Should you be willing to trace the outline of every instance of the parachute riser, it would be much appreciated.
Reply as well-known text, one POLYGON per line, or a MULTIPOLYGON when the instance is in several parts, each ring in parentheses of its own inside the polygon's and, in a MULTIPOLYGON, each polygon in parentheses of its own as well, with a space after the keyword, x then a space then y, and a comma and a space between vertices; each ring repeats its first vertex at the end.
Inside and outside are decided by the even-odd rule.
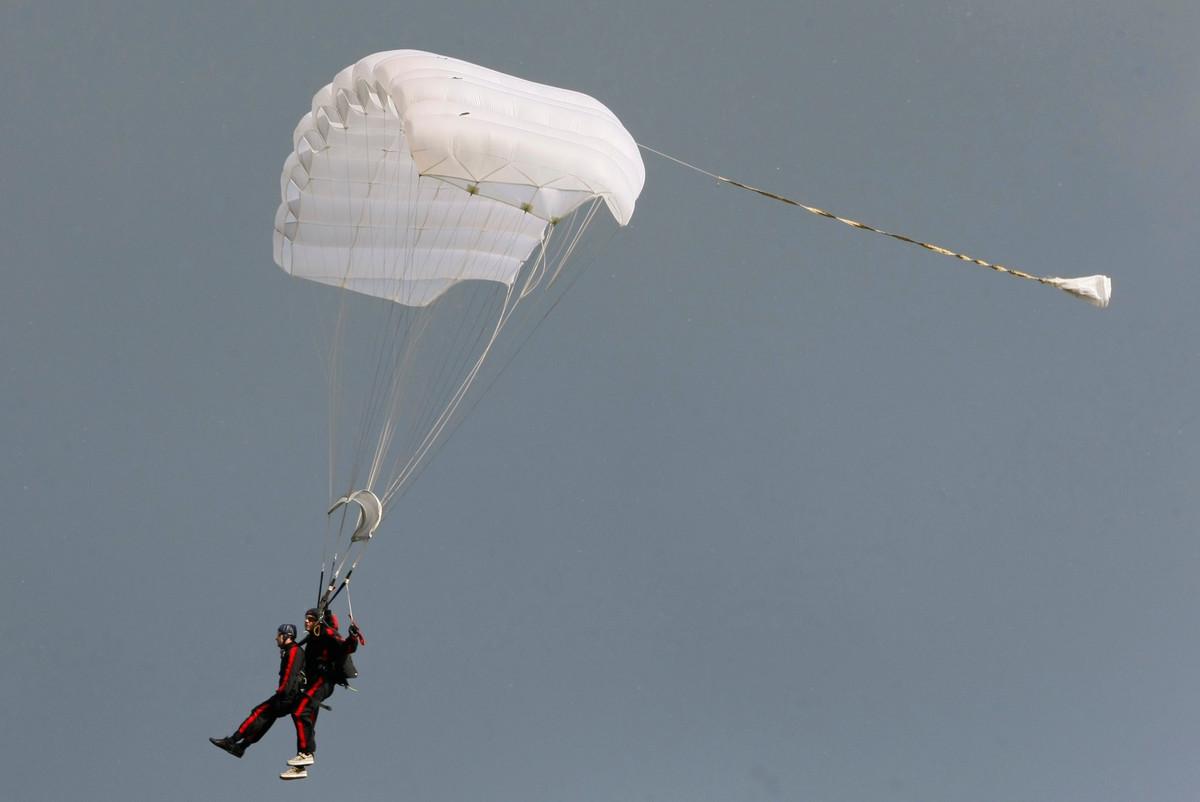
POLYGON ((379 499, 371 490, 363 489, 348 494, 337 500, 328 511, 328 515, 332 515, 340 509, 348 508, 352 504, 357 505, 359 510, 354 529, 350 536, 340 560, 335 552, 329 566, 322 565, 319 589, 318 609, 325 610, 347 585, 362 555, 362 551, 372 538, 382 518, 383 506, 379 499), (340 578, 341 572, 350 559, 352 548, 357 543, 361 545, 344 578, 340 578))
POLYGON ((330 583, 322 594, 318 604, 318 609, 323 610, 327 609, 343 590, 347 588, 354 569, 352 566, 340 584, 335 581, 330 583))

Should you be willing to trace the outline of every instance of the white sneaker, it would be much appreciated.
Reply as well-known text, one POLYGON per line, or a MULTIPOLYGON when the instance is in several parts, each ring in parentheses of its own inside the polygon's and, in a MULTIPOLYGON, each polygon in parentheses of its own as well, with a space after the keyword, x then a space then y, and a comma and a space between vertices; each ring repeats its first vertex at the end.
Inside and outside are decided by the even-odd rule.
POLYGON ((279 775, 282 780, 294 780, 307 778, 308 774, 306 769, 302 767, 290 767, 279 775))
POLYGON ((305 753, 301 752, 287 761, 287 765, 294 767, 302 767, 312 765, 314 762, 314 757, 312 753, 305 753))

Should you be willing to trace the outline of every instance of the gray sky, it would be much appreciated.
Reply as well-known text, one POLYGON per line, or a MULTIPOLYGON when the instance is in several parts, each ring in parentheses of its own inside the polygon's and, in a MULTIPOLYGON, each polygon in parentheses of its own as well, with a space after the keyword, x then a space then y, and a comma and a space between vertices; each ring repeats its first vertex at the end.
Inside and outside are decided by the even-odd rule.
POLYGON ((348 798, 518 802, 801 800, 852 802, 1192 800, 1200 783, 1200 650, 1195 635, 1200 541, 1195 223, 1200 96, 1195 3, 1052 0, 811 4, 578 2, 404 3, 7 3, 0 10, 5 189, 0 199, 5 289, 0 295, 0 495, 8 520, 0 597, 4 659, 0 764, 10 799, 36 800, 348 798), (326 388, 309 313, 334 298, 288 280, 271 262, 271 225, 292 130, 314 91, 363 55, 400 46, 443 53, 601 98, 641 142, 714 170, 859 219, 1040 274, 1114 276, 1114 305, 1104 313, 1056 292, 838 226, 723 186, 652 156, 634 222, 610 241, 390 516, 356 579, 354 606, 368 635, 357 695, 339 691, 319 725, 319 762, 305 786, 275 780, 294 743, 285 721, 240 762, 208 746, 271 690, 276 661, 271 632, 311 604, 324 529, 326 388))

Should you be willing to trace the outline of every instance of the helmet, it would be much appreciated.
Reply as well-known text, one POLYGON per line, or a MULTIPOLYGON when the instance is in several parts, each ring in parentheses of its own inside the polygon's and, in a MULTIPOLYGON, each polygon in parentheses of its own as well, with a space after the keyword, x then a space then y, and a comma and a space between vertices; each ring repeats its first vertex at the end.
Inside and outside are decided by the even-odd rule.
POLYGON ((277 630, 277 634, 293 639, 296 637, 297 631, 295 625, 289 623, 285 624, 281 624, 277 630))

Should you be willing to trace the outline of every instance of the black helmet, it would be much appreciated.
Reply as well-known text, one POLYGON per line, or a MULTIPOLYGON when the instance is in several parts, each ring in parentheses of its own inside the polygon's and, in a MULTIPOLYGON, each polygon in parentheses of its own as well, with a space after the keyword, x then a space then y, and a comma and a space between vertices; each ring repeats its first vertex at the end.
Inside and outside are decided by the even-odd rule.
POLYGON ((305 611, 305 618, 311 618, 315 620, 320 621, 323 617, 323 611, 317 608, 310 608, 305 611))
POLYGON ((288 623, 286 624, 282 624, 278 627, 277 632, 279 635, 283 635, 288 638, 295 639, 297 632, 295 625, 288 623))

